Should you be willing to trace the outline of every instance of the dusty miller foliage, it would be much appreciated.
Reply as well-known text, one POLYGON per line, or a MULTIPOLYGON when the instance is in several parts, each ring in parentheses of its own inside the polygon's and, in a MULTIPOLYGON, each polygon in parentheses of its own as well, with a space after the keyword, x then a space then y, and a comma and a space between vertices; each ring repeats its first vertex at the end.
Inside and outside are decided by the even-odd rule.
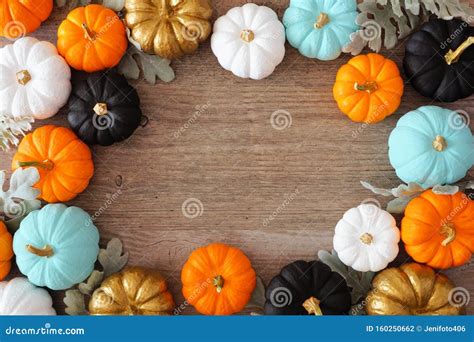
POLYGON ((102 271, 94 270, 85 282, 78 284, 77 288, 73 288, 66 291, 63 300, 66 306, 65 312, 69 315, 87 315, 88 313, 85 299, 91 297, 93 293, 100 285, 105 278, 112 274, 119 272, 124 268, 128 261, 128 253, 123 253, 123 243, 117 238, 113 238, 108 243, 105 249, 100 249, 98 259, 102 271))
POLYGON ((32 129, 31 125, 34 121, 33 117, 14 118, 6 114, 0 114, 0 149, 4 151, 8 151, 12 146, 17 146, 21 139, 26 133, 32 129))
POLYGON ((355 55, 359 54, 367 45, 372 51, 379 52, 383 46, 388 49, 394 48, 398 42, 417 29, 420 24, 427 20, 431 16, 435 16, 442 19, 448 20, 455 17, 462 19, 470 24, 474 24, 474 9, 469 6, 469 4, 462 0, 364 0, 357 5, 360 12, 355 21, 361 26, 361 29, 351 35, 351 42, 342 50, 355 55))

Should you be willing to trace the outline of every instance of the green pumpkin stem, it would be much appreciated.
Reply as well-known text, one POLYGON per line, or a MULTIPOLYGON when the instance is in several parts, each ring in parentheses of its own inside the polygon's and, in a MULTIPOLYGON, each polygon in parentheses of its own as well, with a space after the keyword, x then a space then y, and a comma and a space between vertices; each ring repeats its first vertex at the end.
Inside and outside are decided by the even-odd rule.
POLYGON ((378 86, 376 82, 372 81, 369 81, 363 84, 358 84, 357 81, 354 85, 354 89, 360 91, 364 91, 370 94, 378 89, 378 86))
POLYGON ((50 257, 54 255, 53 249, 50 245, 46 245, 42 248, 38 248, 30 244, 27 244, 26 247, 27 251, 38 256, 43 257, 50 257))
POLYGON ((39 167, 43 168, 47 170, 51 170, 54 168, 54 164, 51 160, 47 159, 41 162, 35 161, 24 161, 26 162, 19 161, 18 164, 19 167, 39 167))
POLYGON ((320 29, 330 22, 328 14, 321 12, 318 17, 316 23, 315 21, 314 28, 316 29, 320 29))
POLYGON ((454 51, 450 49, 445 55, 444 57, 447 64, 450 65, 454 63, 458 62, 459 59, 462 53, 472 45, 474 44, 474 36, 472 36, 468 38, 455 50, 454 51))
POLYGON ((304 304, 303 302, 303 307, 307 310, 308 314, 312 314, 317 316, 321 316, 323 315, 322 311, 320 307, 320 301, 316 298, 312 296, 305 300, 304 304))
POLYGON ((221 293, 222 290, 224 285, 224 279, 221 275, 217 275, 213 280, 213 284, 216 288, 216 291, 219 293, 221 293))

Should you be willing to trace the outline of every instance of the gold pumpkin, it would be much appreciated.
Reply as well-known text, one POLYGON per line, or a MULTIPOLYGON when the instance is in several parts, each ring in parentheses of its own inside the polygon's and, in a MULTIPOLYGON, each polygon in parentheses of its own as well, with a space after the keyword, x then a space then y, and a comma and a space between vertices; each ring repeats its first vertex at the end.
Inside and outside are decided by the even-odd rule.
POLYGON ((465 311, 463 306, 453 306, 451 302, 456 303, 452 291, 454 287, 453 283, 444 275, 434 272, 434 270, 427 266, 415 263, 409 263, 397 268, 388 268, 377 275, 372 282, 373 289, 369 293, 366 300, 367 304, 366 310, 369 315, 460 315, 465 311))
POLYGON ((131 267, 110 276, 104 280, 99 288, 95 290, 89 303, 89 311, 91 315, 169 315, 174 307, 174 301, 170 292, 168 291, 165 279, 158 271, 151 270, 139 267, 131 267))
POLYGON ((209 0, 125 0, 125 22, 130 29, 132 38, 139 43, 143 51, 158 55, 164 58, 175 59, 195 51, 201 42, 205 41, 208 37, 211 31, 211 25, 209 20, 212 14, 212 9, 209 0))

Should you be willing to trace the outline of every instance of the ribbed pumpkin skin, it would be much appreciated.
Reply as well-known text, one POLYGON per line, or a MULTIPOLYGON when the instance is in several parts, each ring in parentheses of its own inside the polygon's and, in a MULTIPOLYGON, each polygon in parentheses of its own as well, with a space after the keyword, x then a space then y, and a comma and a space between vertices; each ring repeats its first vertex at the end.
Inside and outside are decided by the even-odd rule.
POLYGON ((455 287, 449 278, 425 265, 414 263, 406 263, 397 268, 388 268, 377 274, 372 282, 372 289, 368 294, 366 298, 366 311, 370 315, 461 315, 464 311, 464 306, 452 305, 452 300, 453 296, 451 292, 455 287))
POLYGON ((115 12, 103 6, 94 4, 83 7, 79 7, 71 11, 58 28, 58 39, 57 44, 59 53, 64 57, 70 66, 78 70, 83 70, 87 72, 93 72, 110 68, 118 65, 127 48, 128 42, 126 36, 125 26, 115 12), (94 36, 94 39, 90 39, 81 25, 86 24, 89 29, 90 35, 94 36))
POLYGON ((87 75, 85 79, 74 83, 71 97, 69 99, 69 105, 68 120, 71 127, 78 136, 85 142, 90 145, 98 144, 103 146, 107 146, 124 140, 131 136, 140 123, 142 117, 142 113, 140 107, 140 100, 136 90, 129 84, 124 76, 118 74, 111 70, 105 73, 99 72, 87 75), (98 104, 105 104, 107 108, 107 113, 99 116, 93 109, 98 104))
POLYGON ((390 162, 395 169, 398 177, 405 183, 416 182, 426 189, 438 184, 453 184, 462 179, 474 164, 474 138, 471 131, 460 114, 451 110, 435 106, 422 106, 402 116, 390 134, 388 143, 389 149, 388 153, 390 162), (433 145, 438 136, 445 140, 445 145, 440 152, 433 145))
POLYGON ((92 222, 90 216, 83 210, 77 207, 67 207, 62 204, 48 204, 41 209, 31 212, 22 221, 19 228, 15 234, 13 242, 13 247, 18 267, 22 273, 26 275, 32 284, 43 287, 45 286, 53 290, 60 290, 67 289, 85 280, 92 273, 99 251, 99 232, 92 222), (49 247, 51 253, 47 255, 42 255, 38 252, 31 251, 31 246, 43 252, 49 247))
POLYGON ((336 76, 336 81, 333 88, 333 96, 337 103, 340 110, 355 122, 376 123, 381 121, 396 111, 400 104, 404 89, 404 85, 397 66, 392 60, 384 58, 381 54, 370 53, 366 55, 361 55, 354 57, 346 64, 339 69, 336 76), (361 86, 375 84, 374 90, 370 91, 356 89, 356 85, 361 86))
POLYGON ((474 250, 474 202, 461 192, 451 195, 436 195, 432 190, 428 190, 410 202, 405 210, 405 215, 401 224, 401 236, 407 252, 415 261, 426 264, 434 268, 443 269, 460 266, 468 262, 474 250), (452 224, 455 232, 455 238, 445 246, 441 245, 447 238, 446 228, 441 228, 446 224, 452 224))
POLYGON ((323 315, 344 315, 349 312, 351 305, 351 297, 349 289, 344 279, 338 273, 334 272, 326 265, 319 261, 311 261, 309 262, 298 260, 287 265, 281 269, 280 273, 271 280, 266 290, 266 301, 264 309, 266 315, 308 315, 309 313, 302 304, 312 296, 320 301, 320 307, 323 315))
POLYGON ((91 315, 169 315, 175 306, 172 294, 169 292, 165 277, 159 271, 136 267, 128 267, 120 272, 112 274, 103 281, 99 288, 95 290, 89 304, 89 310, 91 315))
POLYGON ((467 38, 474 35, 474 27, 463 21, 456 19, 449 20, 433 19, 421 26, 420 30, 411 35, 405 46, 406 50, 403 64, 405 73, 413 86, 420 94, 442 102, 452 102, 469 96, 474 93, 474 44, 461 54, 458 61, 448 65, 444 57, 449 50, 455 51, 467 38))
POLYGON ((0 316, 14 315, 16 316, 23 315, 28 316, 37 315, 48 316, 57 315, 52 305, 53 305, 52 299, 49 293, 45 289, 37 287, 32 284, 25 277, 17 277, 7 281, 0 281, 0 316))
POLYGON ((12 239, 12 235, 8 231, 4 223, 0 220, 0 280, 4 279, 10 271, 11 267, 11 260, 13 256, 12 239))
POLYGON ((187 301, 191 304, 201 313, 207 315, 230 315, 241 311, 250 299, 252 293, 256 285, 256 274, 252 267, 248 258, 237 248, 219 243, 214 243, 207 246, 199 248, 191 254, 183 268, 181 274, 181 278, 183 286, 182 292, 187 301), (213 282, 216 276, 221 276, 224 280, 220 294, 213 282))
POLYGON ((17 38, 28 33, 35 31, 51 14, 53 7, 53 0, 3 0, 0 6, 0 36, 4 36, 10 38, 17 38))
POLYGON ((88 186, 89 182, 93 175, 94 171, 91 152, 88 146, 81 141, 72 131, 67 128, 50 125, 46 125, 36 129, 24 137, 18 147, 18 151, 14 156, 12 162, 12 169, 14 170, 19 167, 19 162, 42 162, 48 160, 52 162, 53 166, 51 170, 43 167, 36 167, 40 174, 40 181, 34 186, 41 191, 40 198, 50 203, 59 202, 66 202, 74 198, 88 186))

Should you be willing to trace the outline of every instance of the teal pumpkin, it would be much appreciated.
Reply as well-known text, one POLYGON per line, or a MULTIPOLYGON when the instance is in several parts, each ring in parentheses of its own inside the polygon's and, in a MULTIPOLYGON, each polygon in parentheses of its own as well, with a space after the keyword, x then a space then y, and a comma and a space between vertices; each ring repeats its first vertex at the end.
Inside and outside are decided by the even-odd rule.
POLYGON ((468 119, 459 113, 436 106, 424 106, 406 114, 399 120, 395 129, 391 132, 388 143, 390 164, 394 167, 399 178, 405 182, 415 182, 426 188, 439 184, 452 184, 463 178, 467 172, 474 164, 474 139, 470 129, 467 124, 468 119))
POLYGON ((302 55, 311 58, 316 58, 322 60, 332 60, 337 58, 341 54, 342 48, 350 42, 350 34, 360 29, 355 20, 358 14, 356 0, 291 0, 289 8, 284 12, 283 23, 286 29, 286 34, 288 41, 293 47, 297 48, 302 55))
POLYGON ((93 270, 99 251, 99 234, 97 229, 92 223, 90 216, 84 211, 77 207, 68 207, 62 204, 48 204, 40 210, 33 211, 21 222, 19 230, 14 234, 13 247, 17 264, 21 272, 27 276, 30 282, 38 286, 45 286, 53 290, 67 289, 85 280, 93 270))

